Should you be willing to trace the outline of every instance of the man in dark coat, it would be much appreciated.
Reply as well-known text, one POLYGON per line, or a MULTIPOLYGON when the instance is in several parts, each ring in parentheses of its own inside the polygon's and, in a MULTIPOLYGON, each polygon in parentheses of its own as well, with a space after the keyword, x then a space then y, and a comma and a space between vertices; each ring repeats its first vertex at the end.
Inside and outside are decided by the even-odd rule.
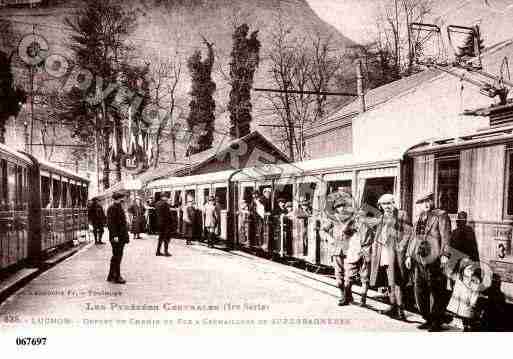
POLYGON ((440 331, 442 319, 446 303, 444 290, 446 283, 442 267, 446 265, 450 257, 449 246, 451 227, 449 216, 444 210, 435 209, 433 201, 434 196, 431 192, 421 196, 416 203, 422 205, 422 211, 413 230, 413 237, 407 250, 405 264, 407 268, 412 268, 414 273, 414 288, 415 298, 419 311, 426 322, 418 327, 421 329, 429 329, 429 331, 440 331))
POLYGON ((169 252, 169 243, 172 235, 173 229, 172 217, 170 204, 169 204, 167 195, 163 194, 160 199, 155 205, 156 214, 157 214, 158 225, 159 231, 158 244, 156 252, 156 256, 172 256, 169 252), (162 244, 164 244, 164 254, 161 253, 162 244))
POLYGON ((112 248, 113 253, 110 264, 110 268, 107 281, 122 284, 126 283, 126 282, 121 275, 120 271, 120 267, 123 254, 123 251, 125 244, 129 243, 128 226, 125 211, 122 205, 126 194, 118 192, 113 195, 114 203, 108 208, 107 215, 107 222, 109 233, 109 238, 112 248))
POLYGON ((479 260, 479 256, 477 243, 474 231, 471 227, 467 225, 467 213, 461 210, 457 215, 456 223, 457 227, 451 234, 450 243, 451 250, 456 252, 459 256, 465 256, 473 261, 478 262, 479 260))
POLYGON ((391 308, 383 313, 399 320, 405 320, 405 315, 403 309, 403 291, 407 281, 406 269, 404 265, 404 258, 411 234, 411 227, 406 221, 406 213, 398 210, 395 206, 395 200, 393 194, 383 194, 378 201, 378 206, 383 213, 378 219, 371 251, 371 263, 370 286, 378 286, 378 278, 381 270, 385 273, 390 287, 390 300, 391 308))
POLYGON ((106 223, 106 217, 103 209, 98 202, 98 198, 92 198, 92 202, 88 209, 88 217, 90 222, 93 227, 93 232, 95 240, 95 244, 105 244, 102 242, 102 238, 104 231, 104 227, 106 223))

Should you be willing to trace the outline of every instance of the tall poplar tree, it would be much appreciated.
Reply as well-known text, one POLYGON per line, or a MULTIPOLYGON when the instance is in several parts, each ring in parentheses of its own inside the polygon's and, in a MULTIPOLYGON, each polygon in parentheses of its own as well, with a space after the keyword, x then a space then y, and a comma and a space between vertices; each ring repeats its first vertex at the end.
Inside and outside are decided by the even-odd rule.
POLYGON ((203 61, 200 50, 195 51, 189 59, 187 64, 192 80, 190 95, 191 95, 191 100, 189 104, 190 110, 187 120, 188 129, 191 133, 191 140, 187 151, 187 155, 194 154, 205 150, 211 147, 213 142, 213 138, 215 115, 215 103, 213 96, 216 89, 216 85, 212 78, 212 69, 214 62, 214 57, 213 44, 203 39, 208 49, 207 56, 203 61))
POLYGON ((259 63, 259 53, 261 44, 257 37, 258 31, 253 31, 248 37, 249 27, 246 23, 236 27, 232 36, 233 40, 233 46, 231 54, 230 71, 231 88, 228 109, 230 113, 230 136, 233 138, 239 138, 244 136, 250 132, 251 114, 252 107, 251 100, 251 91, 254 79, 254 75, 259 63))

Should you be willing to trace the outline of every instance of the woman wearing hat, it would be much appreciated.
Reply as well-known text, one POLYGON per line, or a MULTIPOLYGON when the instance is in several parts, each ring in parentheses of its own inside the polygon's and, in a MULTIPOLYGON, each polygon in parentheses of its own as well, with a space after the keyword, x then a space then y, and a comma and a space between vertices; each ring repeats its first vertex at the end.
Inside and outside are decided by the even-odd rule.
POLYGON ((371 266, 370 285, 374 287, 378 284, 378 278, 381 271, 386 275, 390 291, 390 300, 391 308, 383 313, 397 319, 401 320, 405 319, 403 308, 403 291, 407 281, 406 269, 404 263, 404 259, 405 253, 411 233, 411 228, 406 221, 406 213, 398 210, 395 206, 394 196, 391 194, 383 194, 378 201, 378 207, 383 213, 378 219, 371 251, 371 266))
POLYGON ((128 208, 128 212, 131 218, 131 231, 134 235, 134 239, 140 239, 140 233, 144 232, 145 220, 145 209, 141 201, 140 197, 137 196, 134 201, 132 205, 128 208))

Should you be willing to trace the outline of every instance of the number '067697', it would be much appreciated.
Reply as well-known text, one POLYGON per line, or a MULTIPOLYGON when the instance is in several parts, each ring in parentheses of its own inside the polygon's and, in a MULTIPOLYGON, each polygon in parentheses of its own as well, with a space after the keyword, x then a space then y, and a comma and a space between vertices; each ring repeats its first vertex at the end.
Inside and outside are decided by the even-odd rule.
POLYGON ((33 346, 46 345, 47 339, 46 337, 17 337, 16 340, 16 345, 25 346, 33 346))

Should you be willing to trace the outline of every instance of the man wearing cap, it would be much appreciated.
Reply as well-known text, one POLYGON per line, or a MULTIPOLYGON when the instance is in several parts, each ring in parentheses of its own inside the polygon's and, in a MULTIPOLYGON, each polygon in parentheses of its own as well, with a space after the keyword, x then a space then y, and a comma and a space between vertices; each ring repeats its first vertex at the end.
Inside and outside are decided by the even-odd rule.
MULTIPOLYGON (((456 229, 451 233, 450 244, 451 251, 454 251, 460 259, 462 256, 466 257, 475 262, 479 262, 479 257, 478 248, 474 231, 471 227, 467 225, 467 213, 463 211, 459 211, 457 215, 456 224, 456 229)), ((453 260, 452 256, 450 260, 453 260)))
POLYGON ((94 197, 88 209, 88 217, 90 222, 93 227, 93 232, 95 240, 95 244, 103 244, 102 239, 104 231, 104 227, 106 223, 106 217, 104 211, 102 207, 98 202, 98 197, 94 197))
POLYGON ((323 230, 327 232, 332 229, 333 237, 332 257, 335 261, 334 266, 337 285, 341 291, 341 298, 338 304, 341 306, 349 304, 353 301, 352 292, 352 285, 357 275, 359 274, 363 286, 362 305, 365 305, 368 286, 369 263, 370 259, 369 253, 372 240, 372 232, 368 226, 363 222, 359 221, 355 214, 354 202, 350 194, 344 192, 335 194, 332 206, 335 213, 331 217, 328 222, 323 224, 323 230))
POLYGON ((207 241, 208 247, 213 247, 215 239, 216 233, 218 232, 218 228, 220 224, 220 212, 219 207, 215 205, 215 196, 209 196, 207 204, 204 207, 204 225, 207 237, 207 241))
POLYGON ((286 206, 286 200, 283 198, 279 198, 277 202, 278 202, 278 204, 277 208, 274 209, 273 214, 275 216, 279 216, 283 214, 286 215, 288 212, 286 206))
POLYGON ((114 203, 107 209, 107 222, 109 233, 109 238, 112 248, 112 255, 109 272, 107 279, 107 281, 122 284, 126 283, 126 282, 121 275, 120 271, 120 267, 123 254, 123 251, 125 244, 129 243, 128 227, 125 212, 122 205, 125 197, 124 193, 118 192, 113 194, 114 203))
POLYGON ((394 195, 390 194, 383 194, 378 201, 378 206, 382 213, 377 222, 371 253, 371 263, 370 286, 376 286, 380 271, 385 272, 390 289, 390 298, 391 308, 383 313, 399 320, 405 320, 402 297, 404 288, 407 282, 407 278, 406 269, 404 265, 404 258, 406 250, 411 234, 411 227, 406 221, 406 213, 397 209, 395 205, 394 195))
POLYGON ((158 243, 156 252, 156 256, 172 256, 169 252, 169 244, 173 231, 173 220, 171 212, 171 207, 168 200, 168 195, 164 192, 161 196, 159 200, 155 205, 157 215, 157 219, 159 232, 158 243), (161 252, 162 245, 164 245, 164 253, 161 252))
POLYGON ((414 290, 416 302, 419 310, 426 323, 419 325, 419 329, 429 329, 429 331, 437 331, 441 330, 442 317, 445 309, 444 291, 445 285, 445 278, 442 268, 449 260, 449 246, 451 227, 449 216, 445 211, 434 208, 433 199, 435 195, 431 192, 420 196, 416 203, 421 205, 422 209, 418 220, 413 229, 413 238, 410 242, 407 251, 405 264, 407 268, 412 268, 414 275, 414 290))

